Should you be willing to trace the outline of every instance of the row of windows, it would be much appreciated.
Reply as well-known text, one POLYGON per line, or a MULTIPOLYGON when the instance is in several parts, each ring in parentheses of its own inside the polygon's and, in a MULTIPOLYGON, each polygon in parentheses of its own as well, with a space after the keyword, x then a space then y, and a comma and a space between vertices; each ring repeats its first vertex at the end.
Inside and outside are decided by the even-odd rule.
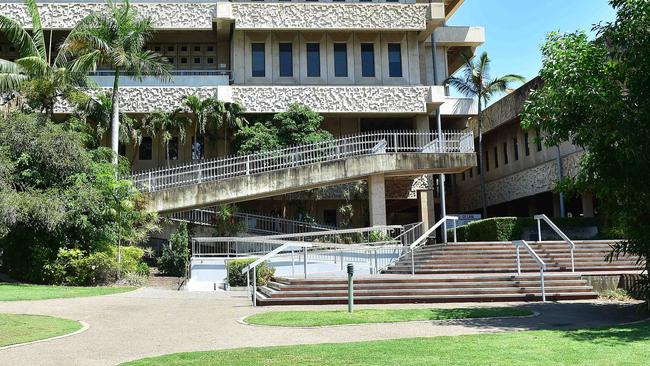
MULTIPOLYGON (((138 160, 143 161, 150 161, 153 157, 153 141, 152 137, 147 136, 142 138, 141 142, 138 148, 138 160)), ((204 158, 205 141, 203 136, 192 136, 191 153, 192 160, 199 160, 204 158)), ((178 137, 173 137, 169 143, 169 160, 177 160, 179 156, 179 141, 178 137)), ((126 154, 126 146, 121 144, 119 154, 125 156, 126 154)))
MULTIPOLYGON (((342 42, 333 44, 334 77, 348 77, 349 72, 348 67, 348 44, 342 42)), ((306 43, 307 77, 321 77, 321 43, 306 43)), ((265 43, 251 43, 251 55, 252 77, 266 77, 266 60, 265 43)), ((293 77, 293 43, 285 42, 279 43, 279 51, 278 56, 280 77, 293 77)), ((361 71, 363 77, 376 77, 375 62, 375 43, 361 43, 361 71)), ((388 69, 390 77, 403 77, 402 67, 401 43, 388 43, 387 47, 388 55, 388 69)))
MULTIPOLYGON (((484 151, 484 160, 486 172, 489 172, 491 166, 490 161, 490 154, 493 158, 492 165, 495 169, 499 168, 500 163, 499 154, 499 146, 495 145, 492 149, 486 148, 484 151)), ((501 145, 501 153, 503 165, 509 164, 510 159, 508 146, 508 142, 503 142, 501 145)), ((518 138, 514 137, 512 140, 512 157, 514 161, 519 161, 519 145, 518 138)), ((524 134, 524 148, 525 156, 530 156, 531 151, 529 141, 529 135, 526 131, 524 134)), ((542 151, 542 143, 539 137, 539 132, 536 135, 536 151, 542 151)), ((480 168, 481 160, 477 157, 477 172, 480 176, 481 169, 480 168)), ((473 178, 473 169, 469 169, 469 178, 473 178)), ((466 179, 466 172, 461 173, 462 180, 466 179)))

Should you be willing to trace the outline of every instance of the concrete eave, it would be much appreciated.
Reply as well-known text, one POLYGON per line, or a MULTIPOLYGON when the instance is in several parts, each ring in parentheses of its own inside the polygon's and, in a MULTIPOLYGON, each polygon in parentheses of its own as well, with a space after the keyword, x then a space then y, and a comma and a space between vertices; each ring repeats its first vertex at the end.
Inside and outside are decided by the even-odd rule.
POLYGON ((483 27, 469 26, 445 26, 443 27, 438 27, 435 31, 434 36, 438 46, 449 47, 480 47, 485 41, 485 31, 483 27))
POLYGON ((478 104, 476 100, 471 98, 461 98, 447 97, 445 102, 441 105, 440 109, 441 115, 446 116, 463 117, 467 117, 476 116, 478 113, 478 104))

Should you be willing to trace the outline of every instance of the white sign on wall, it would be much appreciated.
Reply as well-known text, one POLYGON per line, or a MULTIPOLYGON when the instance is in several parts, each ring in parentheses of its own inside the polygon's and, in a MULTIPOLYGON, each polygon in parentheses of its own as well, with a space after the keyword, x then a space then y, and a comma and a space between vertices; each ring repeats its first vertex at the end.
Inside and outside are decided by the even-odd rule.
MULTIPOLYGON (((460 219, 457 220, 457 226, 461 226, 469 224, 469 223, 474 221, 481 220, 482 216, 481 214, 453 214, 449 216, 456 216, 460 219)), ((453 220, 447 220, 447 228, 453 228, 453 220)))

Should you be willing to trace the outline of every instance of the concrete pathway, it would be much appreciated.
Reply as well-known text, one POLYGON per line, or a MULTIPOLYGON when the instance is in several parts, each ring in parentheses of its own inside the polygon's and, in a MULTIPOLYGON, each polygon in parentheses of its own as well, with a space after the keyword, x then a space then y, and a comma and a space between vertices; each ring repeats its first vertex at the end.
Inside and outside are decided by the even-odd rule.
MULTIPOLYGON (((316 307, 294 306, 252 308, 244 292, 192 293, 153 288, 144 288, 132 292, 105 296, 70 299, 58 299, 38 301, 0 302, 0 313, 43 314, 84 321, 90 325, 90 329, 83 333, 69 337, 0 351, 0 365, 113 365, 138 358, 179 352, 262 346, 343 342, 431 336, 448 336, 489 332, 541 329, 563 329, 609 325, 637 320, 635 309, 625 304, 598 302, 572 302, 544 304, 522 304, 527 308, 540 312, 541 316, 516 319, 461 320, 425 323, 382 324, 308 329, 298 329, 250 326, 238 323, 238 319, 254 313, 277 310, 320 309, 345 309, 345 306, 328 306, 316 307)), ((436 308, 523 305, 504 303, 481 304, 442 304, 357 306, 360 308, 395 308, 432 307, 436 308)))

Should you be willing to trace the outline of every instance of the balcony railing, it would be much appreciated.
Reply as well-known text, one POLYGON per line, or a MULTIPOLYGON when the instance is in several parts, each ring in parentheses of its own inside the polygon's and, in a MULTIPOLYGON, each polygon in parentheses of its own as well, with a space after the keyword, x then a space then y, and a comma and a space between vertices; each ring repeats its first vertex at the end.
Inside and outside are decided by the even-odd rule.
POLYGON ((131 176, 141 191, 154 192, 182 186, 187 186, 207 182, 280 170, 312 164, 339 160, 357 156, 365 156, 390 153, 474 153, 474 139, 472 133, 450 132, 443 132, 441 136, 436 133, 408 131, 374 132, 353 136, 248 155, 230 156, 179 165, 174 167, 157 169, 135 173, 131 176))

